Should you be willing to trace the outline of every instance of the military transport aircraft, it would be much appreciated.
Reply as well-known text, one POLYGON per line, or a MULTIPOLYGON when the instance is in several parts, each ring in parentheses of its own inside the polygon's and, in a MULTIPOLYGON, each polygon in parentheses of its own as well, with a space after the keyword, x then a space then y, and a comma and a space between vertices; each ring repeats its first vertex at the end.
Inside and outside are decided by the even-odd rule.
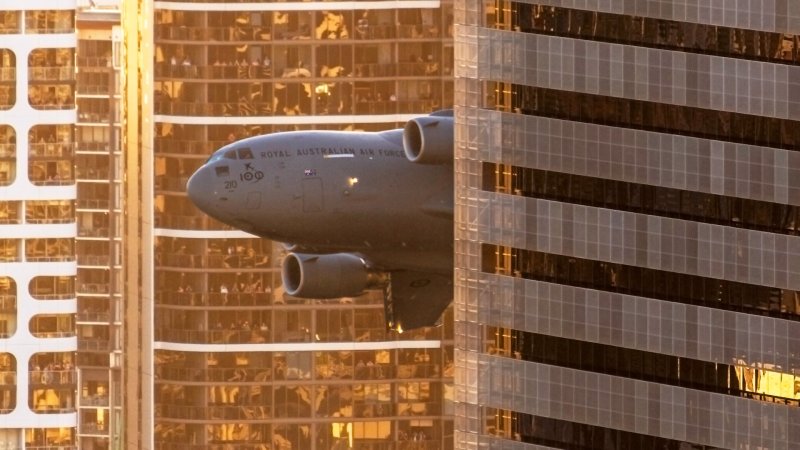
POLYGON ((320 299, 357 296, 369 289, 383 289, 387 329, 399 331, 435 325, 453 297, 453 111, 441 111, 411 120, 401 129, 378 132, 304 131, 277 133, 243 139, 218 149, 191 177, 187 185, 188 196, 198 208, 220 221, 255 235, 283 243, 289 251, 282 263, 282 282, 287 293, 296 297, 320 299))

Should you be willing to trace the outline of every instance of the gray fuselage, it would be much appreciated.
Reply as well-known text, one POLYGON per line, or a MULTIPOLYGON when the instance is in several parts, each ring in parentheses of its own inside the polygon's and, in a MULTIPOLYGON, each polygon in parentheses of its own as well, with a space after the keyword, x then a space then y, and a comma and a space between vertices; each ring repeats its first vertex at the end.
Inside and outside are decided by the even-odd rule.
POLYGON ((259 236, 298 246, 301 250, 319 253, 349 252, 363 255, 375 268, 386 270, 420 270, 447 273, 452 272, 453 230, 453 165, 428 165, 412 163, 406 158, 402 145, 402 129, 376 133, 364 132, 309 131, 280 133, 249 138, 233 143, 218 150, 192 178, 188 189, 193 201, 205 212, 221 221, 259 236))

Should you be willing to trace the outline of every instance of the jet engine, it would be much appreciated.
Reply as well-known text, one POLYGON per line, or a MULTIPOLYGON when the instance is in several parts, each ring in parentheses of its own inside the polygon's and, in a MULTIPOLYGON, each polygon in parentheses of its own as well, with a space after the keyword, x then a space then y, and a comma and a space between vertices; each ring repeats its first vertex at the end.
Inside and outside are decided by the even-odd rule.
POLYGON ((403 131, 403 145, 406 156, 411 162, 423 164, 452 164, 454 152, 454 142, 453 117, 435 114, 409 120, 406 124, 403 131))
POLYGON ((284 288, 289 295, 304 298, 327 298, 352 297, 360 295, 367 289, 382 287, 388 281, 388 276, 382 272, 370 270, 363 259, 353 254, 343 253, 319 255, 314 254, 288 253, 284 259, 282 266, 282 280, 284 288))

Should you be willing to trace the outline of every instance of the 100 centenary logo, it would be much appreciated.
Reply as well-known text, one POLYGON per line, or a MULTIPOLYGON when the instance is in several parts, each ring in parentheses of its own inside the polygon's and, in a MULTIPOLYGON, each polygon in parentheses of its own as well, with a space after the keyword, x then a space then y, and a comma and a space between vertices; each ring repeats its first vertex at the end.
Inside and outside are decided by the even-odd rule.
POLYGON ((239 178, 241 181, 250 182, 254 183, 260 181, 264 176, 264 171, 254 169, 251 163, 247 163, 245 167, 245 171, 239 174, 239 178))

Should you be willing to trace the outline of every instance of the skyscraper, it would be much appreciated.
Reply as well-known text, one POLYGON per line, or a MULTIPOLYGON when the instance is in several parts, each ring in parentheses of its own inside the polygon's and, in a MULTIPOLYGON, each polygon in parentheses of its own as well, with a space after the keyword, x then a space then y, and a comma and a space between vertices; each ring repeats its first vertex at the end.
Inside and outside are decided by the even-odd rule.
POLYGON ((77 260, 77 313, 76 322, 78 338, 77 368, 79 381, 77 395, 78 417, 77 447, 83 450, 120 449, 124 420, 122 416, 122 314, 122 222, 123 215, 120 93, 120 50, 121 34, 119 1, 108 0, 82 1, 78 2, 76 19, 78 38, 76 65, 77 69, 76 96, 78 118, 75 131, 76 150, 75 159, 77 190, 76 206, 78 235, 75 249, 77 260))
POLYGON ((790 448, 800 441, 800 110, 800 12, 795 2, 764 3, 746 10, 741 3, 666 2, 468 1, 456 3, 456 400, 456 448, 715 448, 790 448))
POLYGON ((76 192, 73 165, 76 113, 74 93, 75 77, 74 62, 76 42, 74 1, 5 4, 0 15, 0 191, 0 375, 0 421, 0 447, 11 448, 57 445, 70 446, 75 445, 77 380, 74 366, 77 343, 74 320, 76 307, 75 283, 76 273, 75 247, 76 227, 75 204, 76 192))
POLYGON ((280 288, 279 262, 285 247, 226 227, 197 211, 184 193, 187 178, 218 147, 247 136, 284 130, 319 129, 380 130, 399 126, 407 119, 452 105, 452 6, 445 1, 365 3, 363 9, 352 10, 349 2, 242 3, 238 2, 139 2, 128 2, 122 15, 125 32, 126 174, 125 299, 125 314, 126 444, 140 447, 175 450, 276 448, 307 449, 359 448, 364 449, 446 448, 452 446, 452 328, 448 326, 396 336, 386 334, 380 293, 336 302, 287 298, 280 288))

